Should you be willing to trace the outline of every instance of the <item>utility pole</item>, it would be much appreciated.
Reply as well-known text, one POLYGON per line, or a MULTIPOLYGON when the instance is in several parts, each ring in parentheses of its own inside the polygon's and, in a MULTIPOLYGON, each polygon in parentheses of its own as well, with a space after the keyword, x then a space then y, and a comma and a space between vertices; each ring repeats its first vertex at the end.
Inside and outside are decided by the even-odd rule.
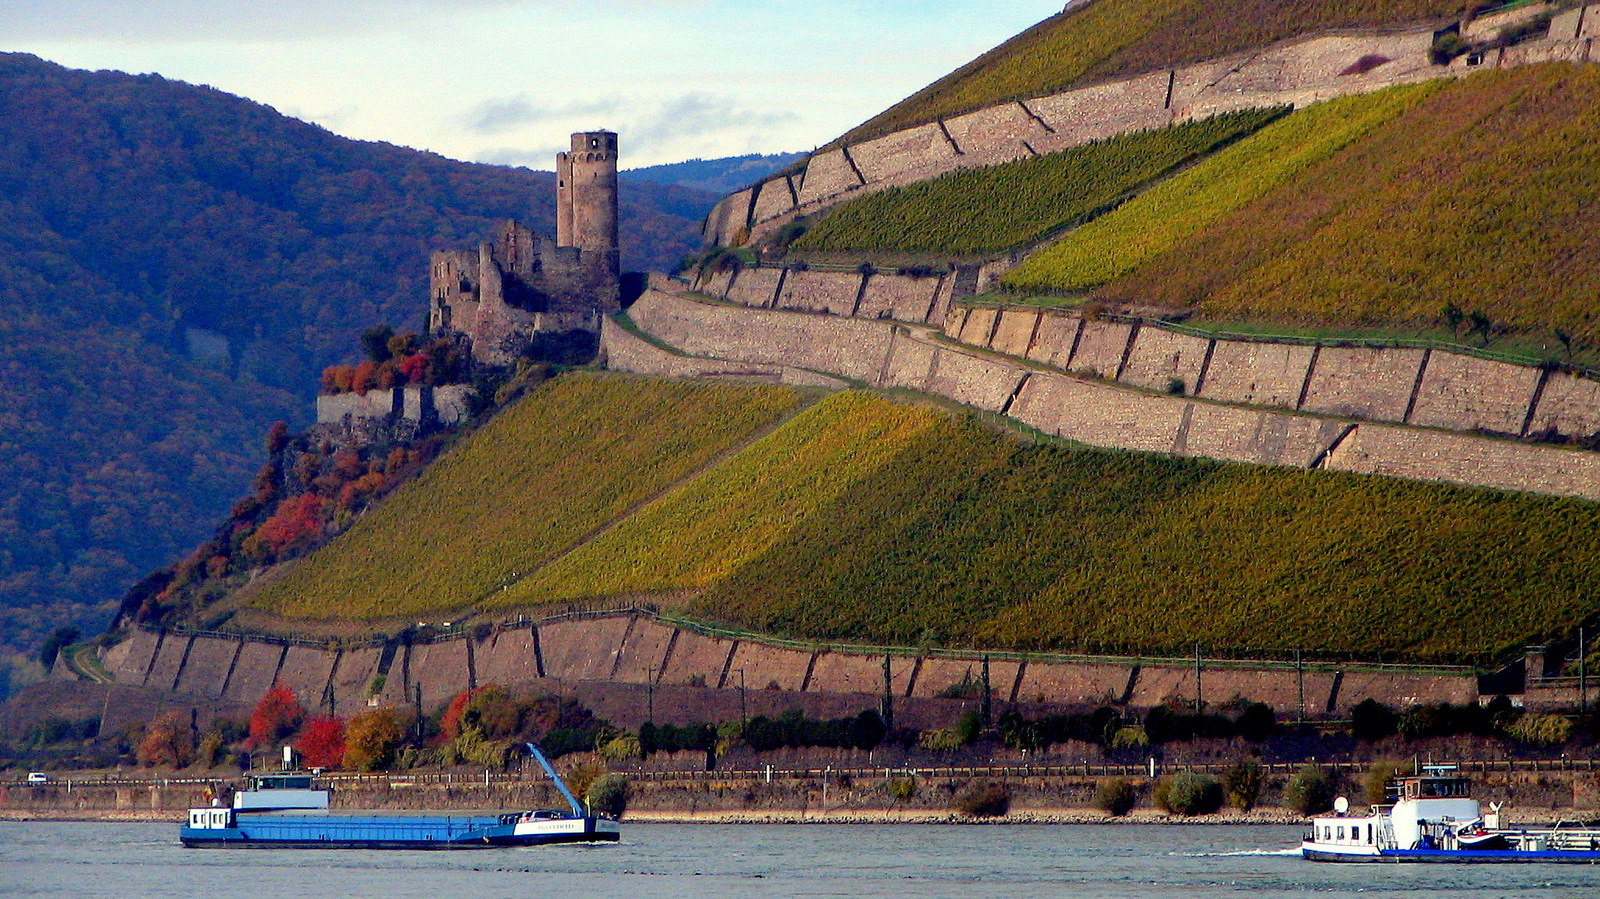
POLYGON ((655 668, 651 667, 647 669, 647 706, 648 710, 647 717, 648 722, 653 726, 654 725, 653 706, 653 690, 655 678, 655 668))
POLYGON ((988 655, 983 655, 982 660, 982 682, 983 686, 982 719, 986 728, 992 725, 992 710, 990 668, 990 660, 988 655))
POLYGON ((416 720, 416 745, 420 747, 423 743, 424 737, 423 706, 423 695, 421 682, 419 681, 414 684, 414 696, 416 720))
POLYGON ((1587 717, 1587 689, 1586 666, 1586 647, 1585 628, 1580 626, 1578 632, 1579 683, 1580 697, 1580 717, 1587 717))
POLYGON ((1195 681, 1195 707, 1197 715, 1203 711, 1203 700, 1201 680, 1201 650, 1200 643, 1196 641, 1195 646, 1194 679, 1195 681))
POLYGON ((746 692, 744 668, 738 669, 740 688, 741 722, 742 727, 748 724, 748 718, 746 702, 746 692))
POLYGON ((883 718, 886 732, 892 730, 893 724, 893 706, 891 656, 886 652, 883 663, 884 688, 883 701, 883 718))
POLYGON ((1299 707, 1298 723, 1303 723, 1305 718, 1305 695, 1303 662, 1301 649, 1297 647, 1295 651, 1295 662, 1296 666, 1299 707))

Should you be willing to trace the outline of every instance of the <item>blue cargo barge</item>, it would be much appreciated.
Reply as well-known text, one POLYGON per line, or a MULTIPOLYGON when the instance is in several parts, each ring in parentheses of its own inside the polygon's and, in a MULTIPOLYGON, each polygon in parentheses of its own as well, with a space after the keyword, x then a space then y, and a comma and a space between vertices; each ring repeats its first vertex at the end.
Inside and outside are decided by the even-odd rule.
POLYGON ((329 790, 316 788, 312 773, 288 772, 250 776, 247 789, 237 792, 230 807, 192 808, 179 836, 184 846, 194 848, 268 848, 463 849, 572 843, 615 842, 621 838, 617 821, 587 814, 536 748, 529 746, 568 802, 572 811, 534 811, 448 814, 404 811, 360 812, 329 810, 329 790))

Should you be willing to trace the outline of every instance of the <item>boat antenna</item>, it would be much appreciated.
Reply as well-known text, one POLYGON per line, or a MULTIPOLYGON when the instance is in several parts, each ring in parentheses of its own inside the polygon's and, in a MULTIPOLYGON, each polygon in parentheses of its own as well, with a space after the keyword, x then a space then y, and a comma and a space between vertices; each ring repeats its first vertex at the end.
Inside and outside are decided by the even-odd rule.
POLYGON ((561 794, 569 804, 575 816, 580 817, 586 817, 585 811, 571 792, 549 761, 534 743, 530 742, 525 744, 532 755, 552 780, 561 794))

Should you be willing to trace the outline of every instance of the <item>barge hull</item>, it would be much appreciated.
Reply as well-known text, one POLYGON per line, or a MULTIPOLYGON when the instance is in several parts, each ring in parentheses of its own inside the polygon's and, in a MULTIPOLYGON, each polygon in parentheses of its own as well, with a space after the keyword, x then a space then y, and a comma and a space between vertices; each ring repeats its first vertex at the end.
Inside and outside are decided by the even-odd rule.
POLYGON ((1466 850, 1411 850, 1385 849, 1376 854, 1358 854, 1304 849, 1304 857, 1312 861, 1347 863, 1473 863, 1529 863, 1600 864, 1600 851, 1582 850, 1545 850, 1541 851, 1499 850, 1470 851, 1466 850))

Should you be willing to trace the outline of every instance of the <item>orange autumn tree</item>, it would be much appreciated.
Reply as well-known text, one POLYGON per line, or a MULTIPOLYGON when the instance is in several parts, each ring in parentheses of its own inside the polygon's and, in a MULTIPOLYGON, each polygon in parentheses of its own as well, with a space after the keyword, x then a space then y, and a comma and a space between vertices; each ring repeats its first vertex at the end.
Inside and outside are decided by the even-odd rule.
POLYGON ((253 750, 263 748, 277 743, 295 732, 303 720, 306 713, 291 689, 279 683, 269 690, 258 702, 250 717, 247 747, 253 750))

